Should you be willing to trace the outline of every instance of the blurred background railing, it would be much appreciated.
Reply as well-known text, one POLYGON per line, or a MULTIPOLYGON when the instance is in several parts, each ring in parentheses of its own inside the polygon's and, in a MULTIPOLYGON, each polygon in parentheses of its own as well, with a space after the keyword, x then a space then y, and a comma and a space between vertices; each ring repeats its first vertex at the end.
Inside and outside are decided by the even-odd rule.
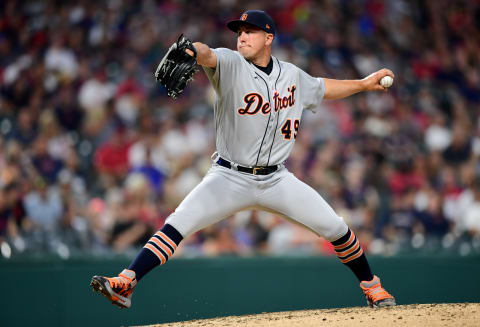
MULTIPOLYGON (((89 286, 91 276, 100 272, 109 275, 117 274, 119 268, 127 265, 130 259, 121 256, 102 258, 87 257, 63 260, 55 256, 38 260, 13 258, 8 262, 0 262, 0 279, 4 281, 0 301, 2 316, 0 320, 2 326, 74 327, 93 326, 135 326, 222 316, 281 311, 366 306, 365 298, 351 272, 333 257, 275 257, 271 256, 246 258, 226 257, 187 259, 174 258, 169 264, 159 267, 146 276, 137 286, 132 298, 132 307, 127 310, 121 310, 93 292, 89 286)), ((370 263, 374 271, 380 275, 383 284, 396 298, 398 304, 480 302, 480 256, 406 256, 398 255, 390 258, 371 257, 370 263)))

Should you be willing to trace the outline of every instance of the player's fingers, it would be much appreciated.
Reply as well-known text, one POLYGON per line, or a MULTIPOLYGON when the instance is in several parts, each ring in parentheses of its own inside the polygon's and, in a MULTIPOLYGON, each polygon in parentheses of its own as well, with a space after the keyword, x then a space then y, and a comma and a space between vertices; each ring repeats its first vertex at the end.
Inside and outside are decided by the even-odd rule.
POLYGON ((392 72, 390 70, 386 69, 382 69, 376 72, 375 72, 364 78, 367 82, 367 85, 366 90, 371 91, 387 91, 387 88, 384 88, 380 83, 381 78, 388 75, 389 76, 394 77, 392 72))
POLYGON ((386 91, 389 89, 384 87, 378 83, 373 85, 372 84, 371 90, 374 91, 386 91))
POLYGON ((394 78, 394 74, 393 73, 390 69, 384 68, 379 71, 379 72, 381 76, 380 78, 384 77, 385 76, 389 76, 393 78, 394 78))

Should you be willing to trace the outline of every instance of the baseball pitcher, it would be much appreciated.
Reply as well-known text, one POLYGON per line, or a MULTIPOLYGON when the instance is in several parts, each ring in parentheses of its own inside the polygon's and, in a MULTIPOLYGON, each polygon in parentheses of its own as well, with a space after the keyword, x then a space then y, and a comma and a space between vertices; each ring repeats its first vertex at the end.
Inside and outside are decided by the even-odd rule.
POLYGON ((379 83, 384 76, 395 77, 389 69, 382 69, 361 80, 338 80, 313 77, 291 63, 284 62, 271 55, 276 30, 273 19, 263 11, 250 10, 242 14, 239 20, 230 21, 226 26, 237 34, 237 51, 224 48, 213 49, 199 42, 192 43, 182 35, 163 58, 155 75, 171 97, 176 98, 191 79, 195 71, 195 64, 202 66, 217 95, 214 108, 216 151, 212 157, 212 166, 199 185, 194 188, 168 218, 164 226, 150 238, 131 265, 116 277, 93 276, 91 285, 95 291, 103 295, 114 304, 123 308, 130 308, 132 293, 138 281, 153 268, 167 262, 184 238, 241 210, 252 208, 272 212, 298 223, 331 242, 340 261, 351 269, 357 279, 370 307, 395 306, 395 299, 381 286, 380 279, 372 273, 359 241, 354 233, 321 196, 312 188, 295 177, 284 165, 292 150, 298 133, 303 110, 317 110, 322 99, 341 99, 362 91, 387 90, 379 83))

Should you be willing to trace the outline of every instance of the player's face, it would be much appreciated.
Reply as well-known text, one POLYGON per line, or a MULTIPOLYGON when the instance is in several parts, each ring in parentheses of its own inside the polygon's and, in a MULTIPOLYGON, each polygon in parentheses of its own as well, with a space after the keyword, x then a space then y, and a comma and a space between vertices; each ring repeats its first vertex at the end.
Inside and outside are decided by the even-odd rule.
POLYGON ((266 32, 254 26, 248 25, 240 26, 237 32, 237 48, 240 54, 246 58, 246 59, 251 60, 259 56, 265 49, 269 44, 270 46, 273 39, 273 35, 266 32))

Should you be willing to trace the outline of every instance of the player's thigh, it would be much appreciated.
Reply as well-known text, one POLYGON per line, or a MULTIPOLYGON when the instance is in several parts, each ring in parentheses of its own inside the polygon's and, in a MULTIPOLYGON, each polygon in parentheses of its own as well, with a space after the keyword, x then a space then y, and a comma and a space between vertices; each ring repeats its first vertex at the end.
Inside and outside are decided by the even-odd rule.
POLYGON ((332 208, 315 190, 305 183, 301 181, 288 171, 285 171, 280 181, 267 190, 262 196, 260 201, 260 205, 272 211, 279 213, 284 216, 307 227, 319 235, 330 241, 334 241, 347 233, 348 227, 342 218, 338 216, 332 208))
POLYGON ((237 176, 232 175, 218 167, 213 167, 196 187, 187 195, 174 212, 167 218, 166 222, 174 227, 185 237, 187 237, 197 231, 221 220, 231 215, 236 212, 252 205, 253 201, 252 193, 249 189, 247 181, 243 180, 237 176))

